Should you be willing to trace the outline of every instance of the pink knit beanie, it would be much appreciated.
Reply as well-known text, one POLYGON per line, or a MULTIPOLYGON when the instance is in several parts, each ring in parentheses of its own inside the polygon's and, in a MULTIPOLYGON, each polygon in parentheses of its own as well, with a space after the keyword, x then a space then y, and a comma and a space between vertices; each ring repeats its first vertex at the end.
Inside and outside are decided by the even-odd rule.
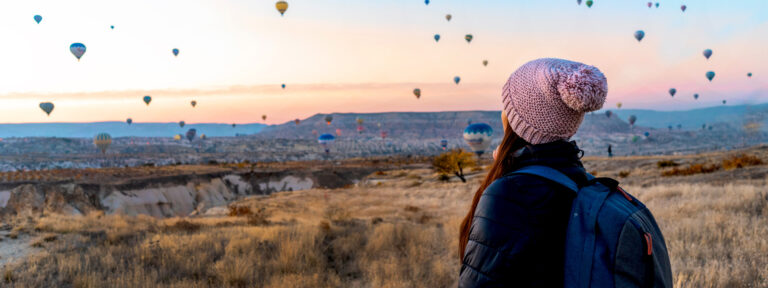
POLYGON ((544 58, 531 61, 525 64, 512 74, 503 88, 502 98, 504 107, 511 129, 530 144, 540 144, 569 139, 576 133, 583 119, 585 113, 598 110, 603 106, 607 93, 607 81, 605 76, 595 67, 562 59, 544 58))

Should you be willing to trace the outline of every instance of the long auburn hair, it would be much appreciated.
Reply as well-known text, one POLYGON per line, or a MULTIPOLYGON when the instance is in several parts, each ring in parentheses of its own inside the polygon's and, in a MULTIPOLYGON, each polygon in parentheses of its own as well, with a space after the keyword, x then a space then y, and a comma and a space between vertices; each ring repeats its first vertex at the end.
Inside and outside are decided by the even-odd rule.
POLYGON ((471 206, 467 214, 461 223, 459 238, 459 259, 463 261, 465 249, 469 239, 469 235, 473 217, 479 201, 482 194, 488 186, 497 179, 512 171, 513 167, 513 160, 512 153, 513 153, 529 144, 526 141, 518 136, 512 129, 507 127, 503 138, 498 148, 496 157, 485 179, 476 192, 473 198, 471 206))

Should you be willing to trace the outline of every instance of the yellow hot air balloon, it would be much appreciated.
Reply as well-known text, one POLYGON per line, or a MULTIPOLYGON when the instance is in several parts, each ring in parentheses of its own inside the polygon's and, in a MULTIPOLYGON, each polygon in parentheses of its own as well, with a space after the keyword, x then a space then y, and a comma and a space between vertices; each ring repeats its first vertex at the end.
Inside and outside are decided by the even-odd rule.
POLYGON ((110 135, 106 133, 98 133, 94 138, 94 143, 101 151, 104 155, 106 151, 112 143, 112 139, 110 135))
POLYGON ((280 12, 281 16, 283 16, 286 11, 288 7, 288 3, 285 1, 277 1, 275 5, 277 10, 280 12))
POLYGON ((179 141, 182 139, 182 135, 178 134, 176 134, 173 138, 174 140, 179 141))
POLYGON ((619 109, 624 105, 620 102, 618 103, 617 104, 617 108, 619 108, 619 109))

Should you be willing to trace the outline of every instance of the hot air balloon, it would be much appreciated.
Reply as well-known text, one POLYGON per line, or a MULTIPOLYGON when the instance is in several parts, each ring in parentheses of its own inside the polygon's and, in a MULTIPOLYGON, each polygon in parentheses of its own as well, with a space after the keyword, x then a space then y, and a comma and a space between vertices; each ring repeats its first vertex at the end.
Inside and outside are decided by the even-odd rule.
POLYGON ((440 147, 441 145, 442 150, 447 150, 448 142, 448 140, 444 139, 443 138, 440 142, 440 147))
POLYGON ((362 125, 364 122, 365 121, 361 118, 357 118, 356 121, 356 122, 358 125, 362 125))
POLYGON ((288 8, 288 3, 285 1, 277 1, 275 5, 279 13, 280 13, 282 17, 288 8))
POLYGON ((699 94, 694 94, 693 96, 696 101, 699 97, 699 94))
POLYGON ((454 80, 455 84, 456 84, 458 85, 461 79, 459 76, 455 76, 453 80, 454 80))
POLYGON ((232 128, 235 128, 236 127, 236 123, 232 123, 234 124, 231 124, 232 128))
POLYGON ((54 108, 54 104, 50 102, 41 102, 39 105, 40 108, 49 116, 51 112, 52 112, 54 108))
POLYGON ((724 105, 728 102, 726 100, 722 100, 722 104, 724 105))
POLYGON ((357 125, 358 124, 357 128, 357 132, 360 134, 362 134, 364 130, 364 125, 363 127, 364 120, 361 118, 357 118, 356 121, 357 125))
POLYGON ((182 135, 178 134, 174 135, 173 139, 176 141, 180 141, 182 139, 182 135))
POLYGON ((656 2, 655 5, 656 8, 658 8, 660 4, 659 2, 656 2))
POLYGON ((435 34, 434 36, 434 40, 437 42, 439 42, 440 38, 440 35, 439 34, 435 34))
POLYGON ((669 131, 672 131, 673 127, 672 125, 669 125, 668 128, 669 131))
POLYGON ((487 66, 488 64, 488 60, 483 60, 483 62, 482 62, 484 66, 487 66))
POLYGON ((640 137, 636 135, 632 137, 632 142, 634 143, 638 141, 640 137))
POLYGON ((450 14, 446 14, 446 15, 445 17, 447 21, 451 21, 452 17, 452 15, 450 14))
POLYGON ((267 115, 262 115, 262 120, 265 121, 266 121, 267 117, 267 115))
POLYGON ((647 2, 647 7, 650 8, 651 8, 653 4, 651 3, 653 2, 647 2))
POLYGON ((477 124, 472 124, 466 127, 463 134, 463 138, 470 147, 472 151, 476 153, 478 157, 482 155, 489 147, 491 143, 491 139, 493 132, 493 130, 490 125, 483 123, 475 123, 477 124))
POLYGON ((127 124, 130 125, 131 125, 133 121, 132 118, 127 118, 126 121, 127 124))
POLYGON ((643 30, 637 30, 634 34, 634 36, 637 40, 639 42, 644 38, 645 34, 643 30))
POLYGON ((715 72, 711 71, 707 71, 705 75, 706 75, 707 79, 711 82, 715 76, 715 72))
POLYGON ((186 133, 186 137, 188 140, 188 141, 192 142, 196 135, 196 129, 192 128, 193 129, 189 129, 186 133))
POLYGON ((286 88, 286 84, 282 83, 284 84, 281 84, 281 88, 284 89, 286 88))
POLYGON ((746 74, 748 75, 747 76, 750 78, 752 77, 752 73, 750 72, 746 74))
POLYGON ((113 30, 114 29, 114 25, 111 25, 110 28, 111 29, 113 30))
POLYGON ((634 125, 637 119, 638 118, 634 115, 630 115, 628 119, 628 124, 629 122, 630 126, 633 126, 634 125))
POLYGON ((143 98, 143 102, 148 106, 152 100, 152 97, 150 96, 144 96, 143 98))
POLYGON ((98 133, 94 138, 94 143, 101 151, 104 155, 106 151, 112 143, 112 139, 110 135, 106 133, 98 133))
POLYGON ((676 93, 677 92, 675 88, 670 88, 669 91, 669 95, 670 93, 671 97, 675 97, 674 96, 676 93))
POLYGON ((206 140, 207 138, 206 133, 205 135, 204 133, 200 135, 200 139, 202 140, 206 140))
POLYGON ((299 125, 301 121, 301 120, 297 118, 297 119, 294 120, 295 125, 299 125))
POLYGON ((173 56, 178 56, 179 52, 180 52, 179 49, 175 48, 171 50, 173 51, 171 52, 175 55, 173 56))
POLYGON ((471 43, 471 42, 473 39, 473 35, 471 34, 466 34, 464 39, 469 43, 471 43))
POLYGON ((608 110, 605 112, 606 117, 610 118, 612 115, 613 114, 612 111, 608 110))
POLYGON ((683 5, 679 8, 683 11, 681 12, 685 12, 687 8, 687 6, 685 5, 683 5))
POLYGON ((702 53, 705 58, 708 59, 710 58, 713 53, 714 52, 710 49, 705 49, 702 53))
POLYGON ((386 139, 388 136, 388 132, 386 131, 381 131, 380 135, 382 139, 386 139))
POLYGON ((183 121, 181 121, 177 124, 182 128, 185 126, 185 122, 183 121))
POLYGON ((42 16, 38 15, 34 15, 33 19, 37 22, 38 25, 42 20, 42 16))
POLYGON ((194 100, 193 99, 190 103, 193 108, 196 107, 197 103, 198 102, 194 100))
POLYGON ((318 142, 324 149, 326 154, 330 152, 330 146, 335 142, 336 138, 334 135, 325 133, 327 134, 323 134, 318 137, 318 142))
POLYGON ((84 44, 80 43, 74 43, 70 45, 70 50, 71 52, 78 60, 79 61, 86 51, 86 47, 84 44))
POLYGON ((431 0, 425 0, 425 5, 429 5, 430 1, 431 0))
POLYGON ((587 7, 590 8, 592 7, 593 3, 593 1, 591 0, 587 0, 586 3, 587 7))
POLYGON ((327 115, 324 120, 326 120, 324 121, 328 124, 326 125, 330 125, 333 119, 333 116, 331 115, 327 115))
POLYGON ((646 138, 650 136, 650 134, 647 130, 645 133, 644 131, 644 135, 646 138))
POLYGON ((583 0, 577 0, 577 4, 580 5, 581 5, 582 1, 583 0))
POLYGON ((341 136, 342 134, 342 130, 339 128, 337 128, 335 132, 337 136, 341 136))
POLYGON ((413 94, 417 97, 415 98, 419 99, 421 95, 421 90, 419 88, 415 88, 413 91, 413 94))
POLYGON ((618 102, 616 105, 619 110, 623 105, 621 102, 618 102))

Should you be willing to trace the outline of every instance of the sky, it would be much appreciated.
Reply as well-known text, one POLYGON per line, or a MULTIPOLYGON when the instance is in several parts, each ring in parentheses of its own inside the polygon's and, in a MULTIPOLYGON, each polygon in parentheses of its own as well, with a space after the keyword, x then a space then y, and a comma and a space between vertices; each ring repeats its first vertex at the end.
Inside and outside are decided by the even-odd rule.
POLYGON ((272 0, 77 0, 0 1, 0 82, 0 123, 122 121, 130 116, 135 122, 256 123, 266 113, 268 125, 321 113, 348 112, 500 110, 501 87, 512 72, 527 61, 544 57, 564 58, 596 66, 607 76, 609 93, 605 108, 614 108, 620 101, 628 109, 678 110, 714 106, 727 99, 729 105, 768 103, 768 1, 725 0, 659 1, 660 8, 646 8, 647 1, 625 0, 620 1, 596 0, 591 9, 572 0, 509 1, 495 0, 431 0, 428 6, 421 0, 354 1, 350 0, 289 0, 289 10, 281 17, 272 0), (87 51, 79 62, 68 49, 76 41, 87 45, 87 51), (57 106, 49 117, 38 108, 39 102, 51 101, 57 106), (633 38, 635 30, 645 30, 645 37, 640 43, 633 38), (707 47, 715 52, 708 61, 701 53, 707 47), (140 98, 150 94, 154 101, 147 107, 140 98), (706 71, 717 72, 712 83, 705 78, 706 71), (423 96, 418 101, 411 91, 420 87, 423 96), (468 32, 475 37, 470 44, 463 39, 468 32), (673 87, 678 91, 673 99, 666 92, 673 87), (34 14, 44 17, 39 25, 33 20, 34 14), (177 58, 170 52, 173 48, 181 49, 177 58), (462 77, 459 85, 452 83, 455 76, 462 77), (441 34, 440 42, 434 42, 433 34, 441 34), (189 103, 194 99, 199 104, 194 109, 189 103))

